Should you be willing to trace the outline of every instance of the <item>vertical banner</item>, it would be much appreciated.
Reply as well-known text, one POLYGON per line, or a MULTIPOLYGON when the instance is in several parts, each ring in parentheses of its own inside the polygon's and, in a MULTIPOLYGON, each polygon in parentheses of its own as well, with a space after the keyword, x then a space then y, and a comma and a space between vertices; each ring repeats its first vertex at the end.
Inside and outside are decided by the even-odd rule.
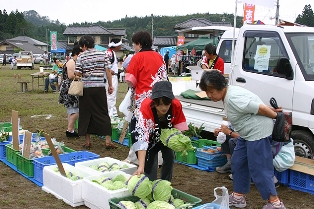
POLYGON ((51 50, 57 50, 57 31, 50 31, 50 38, 51 50))
POLYGON ((178 36, 177 42, 177 46, 180 46, 184 44, 185 38, 184 36, 178 36))
POLYGON ((244 6, 243 24, 252 24, 254 22, 254 18, 255 6, 254 4, 248 4, 246 3, 242 6, 244 6))

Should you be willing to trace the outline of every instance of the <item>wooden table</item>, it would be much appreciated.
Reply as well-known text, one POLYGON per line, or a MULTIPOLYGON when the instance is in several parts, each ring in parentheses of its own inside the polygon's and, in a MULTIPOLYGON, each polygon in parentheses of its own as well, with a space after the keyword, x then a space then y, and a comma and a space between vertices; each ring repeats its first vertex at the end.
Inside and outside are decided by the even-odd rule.
POLYGON ((50 73, 48 72, 38 72, 31 74, 32 80, 32 90, 34 89, 33 84, 34 86, 34 78, 36 79, 37 77, 38 90, 40 87, 41 86, 45 86, 45 78, 49 76, 50 73), (42 82, 43 81, 41 85, 40 80, 40 78, 42 78, 42 82))

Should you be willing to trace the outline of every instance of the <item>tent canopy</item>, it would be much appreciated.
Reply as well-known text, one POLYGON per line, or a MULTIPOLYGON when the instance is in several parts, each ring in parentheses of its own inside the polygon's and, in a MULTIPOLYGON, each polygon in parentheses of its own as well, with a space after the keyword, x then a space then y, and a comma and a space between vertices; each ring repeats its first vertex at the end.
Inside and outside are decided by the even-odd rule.
POLYGON ((159 52, 162 56, 163 58, 164 56, 168 50, 169 52, 169 58, 171 58, 173 54, 176 54, 176 46, 171 46, 167 47, 162 47, 159 52))
POLYGON ((66 49, 60 48, 58 49, 49 51, 52 53, 65 53, 66 51, 66 49))
POLYGON ((106 51, 108 49, 99 45, 95 45, 95 49, 99 50, 100 51, 106 51))
POLYGON ((213 38, 211 38, 207 36, 202 36, 196 40, 190 42, 183 45, 177 47, 177 50, 187 50, 185 49, 192 50, 194 48, 196 50, 204 50, 205 46, 206 45, 210 43, 216 45, 217 45, 218 41, 218 39, 217 37, 213 38))

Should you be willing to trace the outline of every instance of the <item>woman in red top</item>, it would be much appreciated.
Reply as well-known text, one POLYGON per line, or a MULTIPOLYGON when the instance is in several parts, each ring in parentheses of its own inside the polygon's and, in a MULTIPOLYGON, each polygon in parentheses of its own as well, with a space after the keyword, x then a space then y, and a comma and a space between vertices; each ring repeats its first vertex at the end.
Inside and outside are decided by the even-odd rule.
POLYGON ((202 69, 206 70, 207 69, 215 69, 220 71, 222 75, 223 73, 224 75, 224 60, 216 54, 216 47, 212 44, 207 44, 204 49, 205 51, 205 53, 202 60, 201 65, 202 69))
POLYGON ((152 89, 152 94, 151 98, 146 98, 142 103, 139 112, 139 117, 136 123, 136 127, 134 131, 135 136, 135 140, 133 143, 133 150, 137 153, 139 164, 137 171, 134 174, 139 176, 144 173, 152 181, 157 179, 157 167, 155 166, 155 162, 158 156, 158 152, 161 151, 163 159, 163 164, 161 172, 161 179, 171 181, 174 161, 175 158, 174 151, 164 145, 160 140, 161 129, 175 128, 181 131, 187 130, 188 126, 182 108, 180 101, 174 97, 172 90, 172 84, 168 81, 161 81, 156 83, 155 83, 152 89))

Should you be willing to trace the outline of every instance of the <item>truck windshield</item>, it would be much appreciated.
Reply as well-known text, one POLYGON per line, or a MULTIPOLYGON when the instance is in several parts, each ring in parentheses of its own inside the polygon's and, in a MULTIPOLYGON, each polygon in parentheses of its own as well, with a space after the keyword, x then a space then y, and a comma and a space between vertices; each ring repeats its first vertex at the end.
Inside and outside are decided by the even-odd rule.
POLYGON ((314 33, 287 33, 286 35, 294 54, 297 60, 299 66, 302 72, 305 79, 305 80, 314 81, 314 33))

